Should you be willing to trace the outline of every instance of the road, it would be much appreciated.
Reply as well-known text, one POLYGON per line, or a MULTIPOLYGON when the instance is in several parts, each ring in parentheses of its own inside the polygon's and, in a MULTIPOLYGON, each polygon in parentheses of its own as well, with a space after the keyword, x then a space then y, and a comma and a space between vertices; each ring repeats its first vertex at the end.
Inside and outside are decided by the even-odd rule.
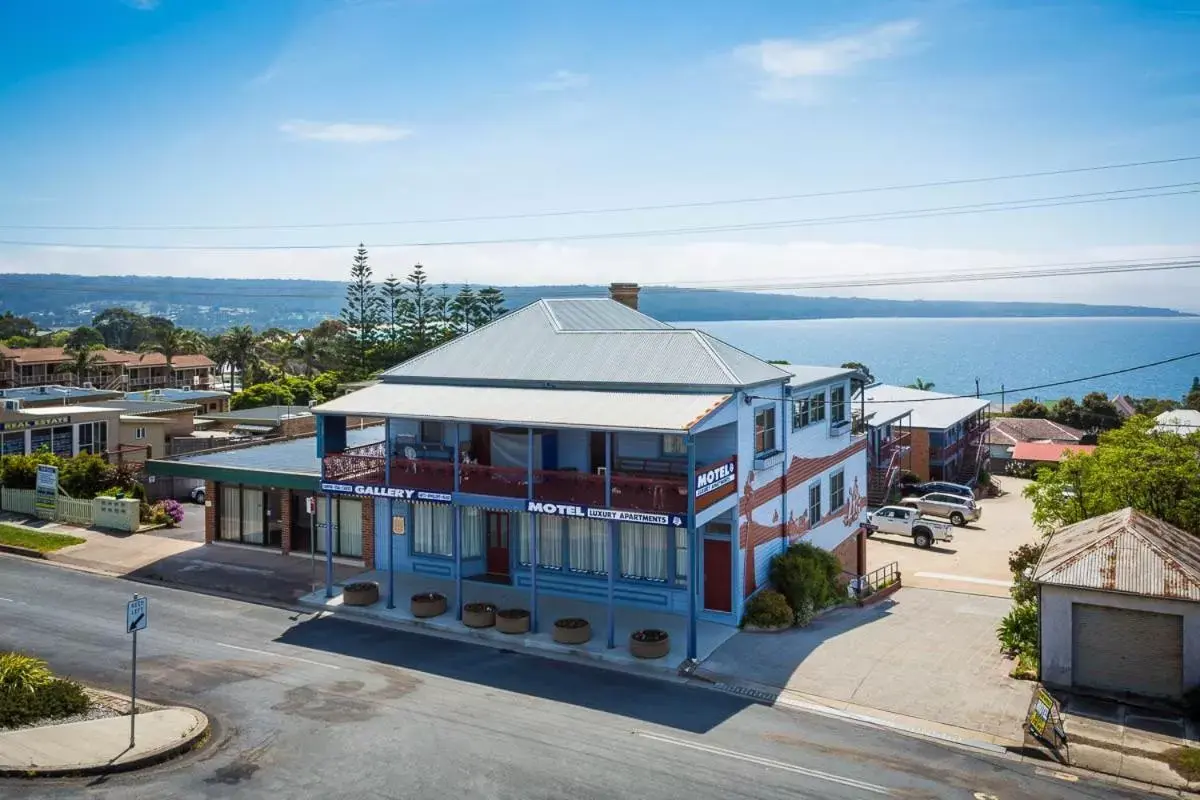
POLYGON ((64 782, 0 781, 0 798, 329 798, 608 798, 731 800, 738 798, 973 798, 978 792, 1001 799, 1135 797, 1097 781, 1066 782, 1028 765, 820 716, 773 709, 717 692, 494 649, 161 587, 149 587, 13 557, 0 557, 0 650, 15 649, 46 657, 55 669, 87 683, 119 691, 128 686, 129 640, 122 630, 125 603, 135 589, 149 597, 149 630, 139 636, 139 695, 160 702, 191 704, 211 714, 218 723, 211 745, 194 755, 134 775, 64 782))

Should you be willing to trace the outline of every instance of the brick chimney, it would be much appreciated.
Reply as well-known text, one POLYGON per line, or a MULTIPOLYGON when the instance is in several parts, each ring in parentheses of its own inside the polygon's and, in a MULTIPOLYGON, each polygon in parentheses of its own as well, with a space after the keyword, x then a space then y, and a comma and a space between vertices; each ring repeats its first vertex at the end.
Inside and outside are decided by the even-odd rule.
POLYGON ((621 283, 615 282, 610 284, 609 290, 611 299, 615 301, 623 304, 635 310, 638 310, 638 301, 640 286, 636 283, 621 283))

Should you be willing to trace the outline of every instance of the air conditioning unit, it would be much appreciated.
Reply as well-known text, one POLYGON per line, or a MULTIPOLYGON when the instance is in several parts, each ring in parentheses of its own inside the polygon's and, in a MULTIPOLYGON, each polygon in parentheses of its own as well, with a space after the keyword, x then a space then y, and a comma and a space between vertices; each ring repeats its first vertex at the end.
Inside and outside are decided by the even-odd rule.
POLYGON ((22 407, 22 403, 20 399, 12 398, 7 398, 3 400, 3 408, 7 411, 20 411, 22 407))
POLYGON ((82 383, 82 388, 86 389, 91 390, 95 389, 94 383, 90 381, 86 381, 82 383))

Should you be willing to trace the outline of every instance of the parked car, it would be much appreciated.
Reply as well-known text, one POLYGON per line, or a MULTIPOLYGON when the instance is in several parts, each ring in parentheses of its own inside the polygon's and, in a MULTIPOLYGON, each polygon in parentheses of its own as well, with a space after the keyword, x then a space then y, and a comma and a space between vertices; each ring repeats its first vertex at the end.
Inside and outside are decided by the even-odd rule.
POLYGON ((973 499, 969 499, 953 494, 936 492, 919 497, 906 499, 901 504, 918 510, 923 514, 945 518, 957 526, 962 526, 969 522, 977 521, 981 516, 982 510, 973 499))
POLYGON ((206 491, 204 486, 200 486, 193 488, 189 494, 190 498, 194 503, 202 505, 205 503, 206 497, 206 491))
POLYGON ((974 499, 974 491, 971 487, 961 484, 943 481, 931 481, 927 482, 902 485, 901 489, 904 496, 922 496, 934 493, 944 493, 956 495, 966 498, 974 499))
POLYGON ((867 515, 866 525, 867 535, 882 534, 905 536, 911 537, 916 547, 929 548, 934 541, 950 542, 954 539, 951 527, 945 523, 923 518, 917 510, 903 506, 887 506, 867 515))

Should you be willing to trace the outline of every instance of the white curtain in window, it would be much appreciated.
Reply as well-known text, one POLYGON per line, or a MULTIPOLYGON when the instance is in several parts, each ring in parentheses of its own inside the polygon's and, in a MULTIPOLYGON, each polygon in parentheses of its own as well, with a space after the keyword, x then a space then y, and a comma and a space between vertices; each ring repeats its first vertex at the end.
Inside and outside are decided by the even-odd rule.
MULTIPOLYGON (((336 553, 341 556, 356 557, 362 557, 362 501, 356 500, 339 499, 337 504, 338 526, 336 542, 336 553)), ((372 499, 365 502, 374 502, 372 499)))
POLYGON ((676 566, 675 572, 677 580, 681 582, 687 579, 688 572, 688 553, 687 549, 688 535, 688 530, 685 528, 676 528, 674 531, 676 566))
POLYGON ((413 508, 413 552, 418 554, 453 556, 453 520, 450 506, 427 503, 414 503, 413 508))
POLYGON ((607 574, 606 549, 607 523, 603 521, 577 518, 567 518, 567 525, 570 569, 576 571, 603 574, 607 574))
MULTIPOLYGON (((551 569, 563 569, 563 532, 565 527, 565 518, 540 514, 537 518, 538 534, 538 556, 539 566, 551 569)), ((530 544, 530 532, 535 516, 527 513, 516 514, 517 519, 519 558, 520 563, 527 566, 531 563, 530 544)))
POLYGON ((240 520, 241 506, 240 491, 237 486, 228 486, 222 485, 220 493, 219 506, 220 518, 219 539, 227 541, 240 541, 240 520))
POLYGON ((462 558, 477 558, 483 556, 483 547, 485 524, 485 513, 483 509, 472 507, 462 507, 461 515, 462 558))
POLYGON ((247 543, 260 544, 264 543, 263 516, 264 511, 263 504, 263 492, 258 489, 247 489, 241 492, 242 508, 242 541, 247 543))
POLYGON ((620 527, 621 574, 625 577, 664 581, 668 578, 668 528, 661 526, 622 523, 620 527))
MULTIPOLYGON (((315 500, 316 504, 316 521, 317 525, 315 547, 317 553, 325 553, 327 522, 327 498, 323 496, 317 496, 315 500)), ((336 555, 338 549, 338 540, 339 534, 337 520, 337 510, 339 506, 339 500, 335 498, 333 502, 334 511, 333 540, 333 549, 336 555)))

